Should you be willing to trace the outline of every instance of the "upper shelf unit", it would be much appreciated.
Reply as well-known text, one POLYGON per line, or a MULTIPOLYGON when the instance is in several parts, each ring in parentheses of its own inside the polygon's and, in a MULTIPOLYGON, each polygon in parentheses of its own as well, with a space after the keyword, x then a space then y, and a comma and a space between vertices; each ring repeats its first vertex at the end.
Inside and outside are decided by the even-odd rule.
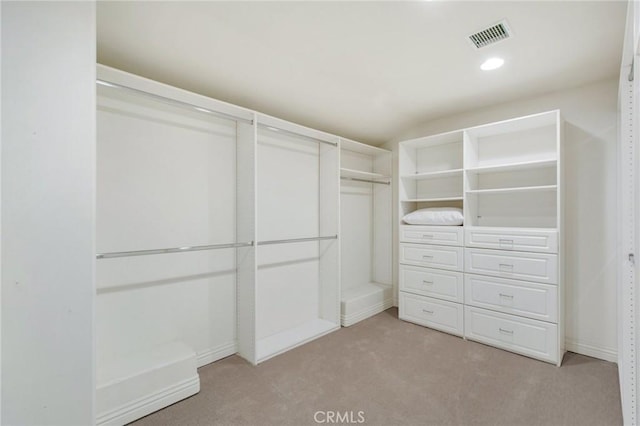
POLYGON ((499 167, 514 168, 539 165, 558 160, 558 136, 557 112, 548 112, 472 128, 465 131, 464 161, 464 169, 479 169, 499 167))
POLYGON ((558 228, 561 171, 559 166, 561 133, 561 122, 558 110, 476 127, 465 130, 464 162, 465 224, 471 226, 499 226, 558 228))
POLYGON ((400 144, 399 151, 400 198, 401 202, 431 203, 454 202, 458 204, 463 198, 463 131, 457 131, 439 135, 415 139, 400 144))
POLYGON ((559 110, 542 113, 407 141, 398 144, 400 216, 422 207, 443 206, 462 207, 465 214, 465 224, 471 226, 501 226, 554 228, 558 225, 561 173, 561 122, 559 110))

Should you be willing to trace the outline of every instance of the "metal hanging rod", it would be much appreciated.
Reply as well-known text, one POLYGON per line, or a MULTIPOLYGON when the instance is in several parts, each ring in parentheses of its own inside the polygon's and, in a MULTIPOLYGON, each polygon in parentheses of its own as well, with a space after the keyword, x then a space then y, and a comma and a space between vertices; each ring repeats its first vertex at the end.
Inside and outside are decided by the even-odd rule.
POLYGON ((253 246, 255 242, 250 242, 240 243, 218 244, 212 245, 192 246, 172 248, 156 249, 146 250, 128 251, 120 252, 100 253, 96 255, 96 259, 101 259, 116 258, 137 256, 150 255, 173 253, 178 253, 209 250, 248 247, 253 246))
POLYGON ((97 78, 96 82, 97 84, 118 89, 121 89, 144 95, 155 99, 167 104, 176 105, 189 108, 198 111, 214 115, 223 118, 244 123, 253 124, 253 120, 240 117, 234 115, 216 111, 189 103, 169 98, 124 85, 103 80, 97 78))
POLYGON ((325 236, 305 238, 286 239, 282 240, 276 240, 262 241, 256 242, 258 246, 290 243, 307 242, 312 241, 329 240, 338 239, 338 235, 334 235, 332 236, 325 236))
POLYGON ((335 146, 339 145, 335 142, 332 142, 317 138, 291 131, 264 124, 258 122, 258 126, 269 130, 275 132, 285 134, 292 136, 298 137, 312 141, 330 145, 335 146))
POLYGON ((353 181, 370 183, 377 184, 390 185, 390 182, 386 181, 378 181, 365 179, 349 177, 341 177, 342 180, 346 180, 353 181))

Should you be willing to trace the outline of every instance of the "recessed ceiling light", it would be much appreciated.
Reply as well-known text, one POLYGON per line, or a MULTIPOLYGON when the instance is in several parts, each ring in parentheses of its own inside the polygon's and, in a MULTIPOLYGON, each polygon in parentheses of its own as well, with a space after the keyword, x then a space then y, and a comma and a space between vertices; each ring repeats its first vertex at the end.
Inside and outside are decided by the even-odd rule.
POLYGON ((504 64, 504 60, 502 58, 494 57, 495 58, 490 58, 485 61, 480 67, 481 69, 485 71, 492 70, 499 68, 504 64))

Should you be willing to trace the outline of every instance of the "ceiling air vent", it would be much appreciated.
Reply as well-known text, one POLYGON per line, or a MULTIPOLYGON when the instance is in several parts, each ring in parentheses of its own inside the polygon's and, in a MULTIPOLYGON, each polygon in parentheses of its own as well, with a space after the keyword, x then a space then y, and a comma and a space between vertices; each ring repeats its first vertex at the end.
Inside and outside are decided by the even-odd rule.
POLYGON ((492 26, 491 26, 469 36, 470 40, 478 49, 497 42, 511 37, 511 33, 506 21, 504 20, 492 26))

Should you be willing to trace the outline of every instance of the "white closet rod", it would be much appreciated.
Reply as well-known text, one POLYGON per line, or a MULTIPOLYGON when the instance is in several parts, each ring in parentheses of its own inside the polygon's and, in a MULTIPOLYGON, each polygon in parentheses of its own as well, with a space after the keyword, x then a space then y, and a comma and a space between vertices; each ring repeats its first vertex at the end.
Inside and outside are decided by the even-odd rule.
MULTIPOLYGON (((254 241, 249 242, 210 245, 196 246, 191 246, 171 248, 155 249, 131 251, 116 252, 100 253, 96 254, 96 259, 102 259, 128 257, 137 256, 188 252, 221 249, 247 247, 254 246, 254 241)), ((268 245, 303 242, 338 239, 338 234, 331 236, 326 236, 277 240, 260 241, 256 245, 268 245)))
POLYGON ((248 119, 221 112, 216 111, 193 104, 158 95, 128 86, 99 79, 95 81, 97 84, 118 89, 122 89, 147 96, 171 105, 176 105, 189 108, 197 111, 207 113, 222 118, 244 123, 253 124, 253 120, 248 119))
POLYGON ((331 236, 325 236, 305 238, 288 239, 280 240, 258 241, 257 245, 270 245, 277 244, 292 243, 305 242, 314 241, 327 240, 338 239, 338 235, 331 236))
POLYGON ((390 182, 386 181, 379 181, 364 179, 348 177, 341 177, 342 180, 346 180, 353 181, 370 183, 377 184, 390 185, 390 182))
POLYGON ((269 125, 258 123, 258 126, 269 130, 277 133, 281 133, 286 134, 292 136, 298 137, 312 141, 330 145, 335 146, 339 145, 335 142, 332 142, 317 138, 309 136, 299 133, 279 128, 269 125))
POLYGON ((170 248, 143 250, 118 252, 100 253, 96 255, 96 259, 100 259, 115 258, 136 256, 187 252, 208 250, 247 247, 254 245, 253 240, 252 242, 240 243, 218 244, 213 245, 193 246, 170 248))

